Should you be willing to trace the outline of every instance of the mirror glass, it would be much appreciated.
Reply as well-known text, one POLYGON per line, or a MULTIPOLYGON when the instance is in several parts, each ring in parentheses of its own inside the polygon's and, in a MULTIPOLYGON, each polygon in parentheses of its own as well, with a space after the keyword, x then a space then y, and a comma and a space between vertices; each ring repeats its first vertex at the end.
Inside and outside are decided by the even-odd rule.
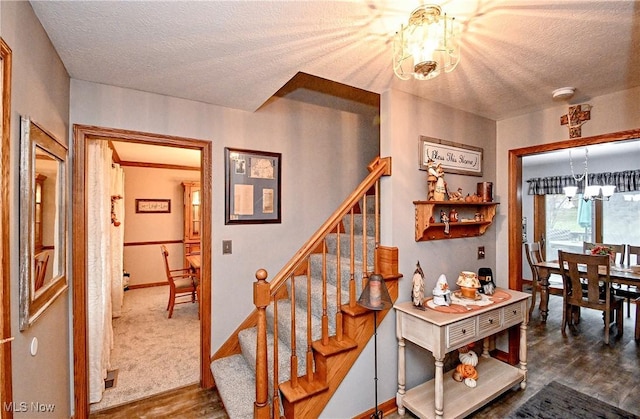
POLYGON ((65 176, 67 149, 50 134, 24 116, 21 121, 20 219, 20 326, 23 331, 38 318, 55 299, 67 289, 66 266, 66 199, 65 176))

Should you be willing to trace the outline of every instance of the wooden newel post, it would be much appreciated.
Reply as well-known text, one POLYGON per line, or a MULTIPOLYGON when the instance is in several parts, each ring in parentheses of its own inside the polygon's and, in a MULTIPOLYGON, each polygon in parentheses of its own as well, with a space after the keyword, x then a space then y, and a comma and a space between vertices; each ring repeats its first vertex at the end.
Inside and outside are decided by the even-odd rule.
POLYGON ((270 302, 270 286, 266 279, 268 275, 267 271, 263 269, 259 269, 255 275, 257 280, 254 284, 253 293, 254 303, 257 309, 258 314, 257 333, 256 377, 256 398, 254 404, 254 418, 261 419, 270 419, 270 411, 268 401, 268 375, 267 352, 267 330, 266 309, 270 302))

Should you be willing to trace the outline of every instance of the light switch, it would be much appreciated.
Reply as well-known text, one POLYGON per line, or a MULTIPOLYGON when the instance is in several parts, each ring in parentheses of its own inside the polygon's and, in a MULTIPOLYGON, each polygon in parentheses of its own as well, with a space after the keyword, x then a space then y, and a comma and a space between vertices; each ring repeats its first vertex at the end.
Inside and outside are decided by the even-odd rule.
POLYGON ((223 240, 222 243, 222 254, 231 254, 232 252, 232 241, 230 240, 223 240))

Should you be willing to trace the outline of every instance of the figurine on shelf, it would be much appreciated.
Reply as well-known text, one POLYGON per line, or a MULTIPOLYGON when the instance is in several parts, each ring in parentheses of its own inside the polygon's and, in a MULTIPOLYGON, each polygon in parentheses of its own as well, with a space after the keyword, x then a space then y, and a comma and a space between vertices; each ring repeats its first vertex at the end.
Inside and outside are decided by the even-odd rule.
POLYGON ((444 201, 447 194, 447 188, 446 183, 444 179, 444 170, 439 163, 436 168, 437 179, 435 187, 434 196, 435 201, 444 201))
POLYGON ((448 196, 450 201, 464 201, 464 199, 465 199, 463 195, 462 188, 458 188, 457 191, 449 192, 448 196))
POLYGON ((449 234, 450 229, 449 228, 449 217, 444 210, 441 210, 440 213, 440 217, 442 224, 443 222, 445 226, 444 231, 445 234, 449 234))
POLYGON ((441 274, 437 281, 435 286, 432 292, 433 294, 433 304, 441 306, 449 306, 451 303, 451 291, 449 288, 447 280, 445 275, 441 274))
POLYGON ((424 303, 424 274, 418 260, 414 273, 412 281, 412 291, 411 296, 414 307, 424 310, 423 301, 424 303))
POLYGON ((438 175, 435 164, 434 160, 429 158, 427 164, 428 186, 428 191, 427 200, 432 201, 430 200, 435 200, 434 193, 436 188, 436 184, 438 180, 438 175))
POLYGON ((450 211, 449 216, 449 221, 452 222, 459 222, 457 210, 454 208, 453 207, 450 211))

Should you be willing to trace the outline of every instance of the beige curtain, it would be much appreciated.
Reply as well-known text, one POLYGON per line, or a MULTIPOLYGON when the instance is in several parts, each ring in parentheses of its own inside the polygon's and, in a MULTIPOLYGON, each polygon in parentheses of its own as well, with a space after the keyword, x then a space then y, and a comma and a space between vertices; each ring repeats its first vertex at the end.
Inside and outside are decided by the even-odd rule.
POLYGON ((112 202, 111 245, 111 258, 112 264, 111 279, 112 285, 111 289, 112 305, 112 318, 120 317, 121 313, 124 295, 123 280, 123 273, 124 269, 123 264, 124 220, 124 172, 119 164, 113 164, 111 171, 111 196, 112 202))
POLYGON ((110 353, 113 341, 112 316, 112 266, 110 257, 112 253, 111 240, 111 152, 106 141, 96 140, 87 142, 88 165, 87 170, 88 217, 87 278, 88 308, 89 396, 91 403, 100 402, 104 389, 104 380, 110 365, 110 353))

